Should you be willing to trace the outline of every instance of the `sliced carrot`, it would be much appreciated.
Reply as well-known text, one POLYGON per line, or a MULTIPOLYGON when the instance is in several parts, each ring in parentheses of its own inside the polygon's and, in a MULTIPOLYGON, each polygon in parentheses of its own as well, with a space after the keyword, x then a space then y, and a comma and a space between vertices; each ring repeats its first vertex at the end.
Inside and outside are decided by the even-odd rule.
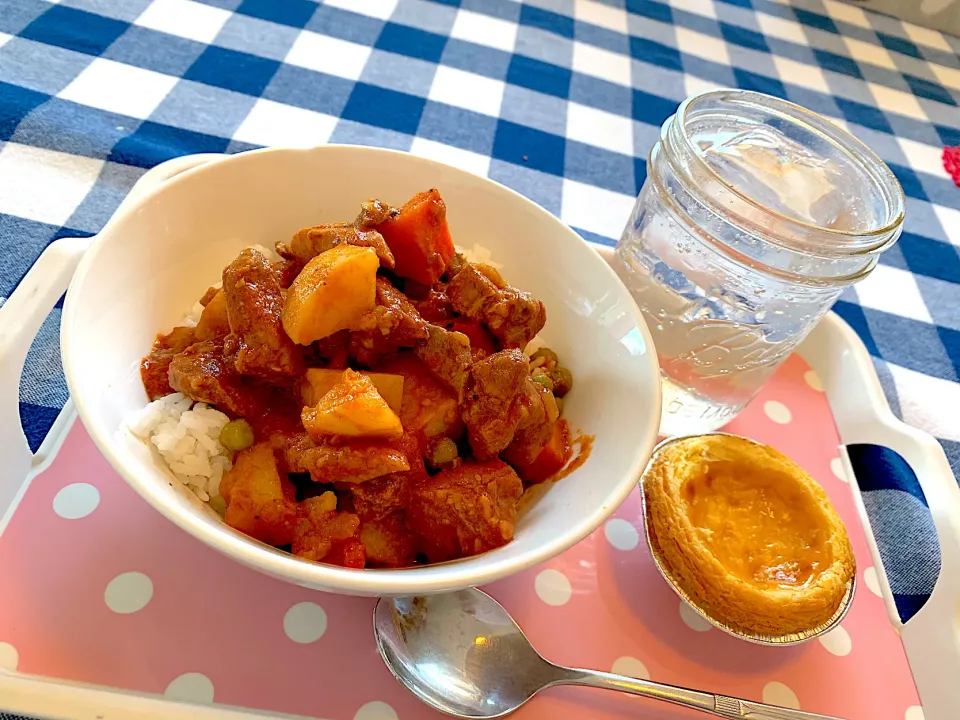
POLYGON ((532 484, 543 482, 559 472, 569 460, 572 453, 568 424, 565 420, 560 420, 555 423, 552 436, 533 462, 526 462, 516 453, 511 453, 511 457, 504 455, 504 459, 512 465, 524 482, 532 484))
POLYGON ((450 330, 464 334, 469 338, 472 352, 475 360, 481 359, 486 356, 495 353, 498 349, 495 341, 492 335, 480 324, 470 321, 459 319, 450 324, 450 330))
POLYGON ((399 214, 378 226, 377 230, 382 234, 394 256, 396 263, 394 271, 397 275, 414 280, 428 287, 436 283, 446 270, 455 254, 455 250, 446 220, 446 207, 437 189, 431 189, 413 196, 400 210, 399 214))

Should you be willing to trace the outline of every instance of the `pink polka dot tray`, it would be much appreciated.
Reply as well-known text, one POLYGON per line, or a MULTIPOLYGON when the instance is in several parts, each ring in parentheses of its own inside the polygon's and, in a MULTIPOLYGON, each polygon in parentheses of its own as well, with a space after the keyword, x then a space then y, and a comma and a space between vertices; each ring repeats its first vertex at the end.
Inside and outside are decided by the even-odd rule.
MULTIPOLYGON (((843 624, 818 640, 785 649, 752 645, 719 632, 681 602, 657 572, 643 539, 640 499, 635 491, 600 530, 556 559, 486 588, 507 607, 543 654, 560 663, 596 668, 856 720, 945 720, 957 717, 960 662, 953 625, 960 589, 956 535, 958 491, 937 443, 896 420, 887 408, 868 356, 852 330, 832 314, 825 319, 728 430, 775 446, 799 462, 824 486, 848 527, 858 561, 859 589, 843 624), (916 589, 896 587, 884 569, 882 546, 869 529, 868 510, 862 472, 850 448, 869 444, 887 446, 916 474, 940 540, 942 558, 936 587, 917 608, 916 589)), ((221 556, 167 522, 127 486, 98 453, 69 404, 27 473, 0 482, 0 711, 47 718, 241 718, 293 715, 351 720, 388 720, 438 717, 394 681, 378 656, 371 630, 373 600, 322 594, 270 579, 221 556)), ((585 689, 556 689, 543 693, 517 713, 517 718, 689 718, 701 716, 663 703, 585 689)))

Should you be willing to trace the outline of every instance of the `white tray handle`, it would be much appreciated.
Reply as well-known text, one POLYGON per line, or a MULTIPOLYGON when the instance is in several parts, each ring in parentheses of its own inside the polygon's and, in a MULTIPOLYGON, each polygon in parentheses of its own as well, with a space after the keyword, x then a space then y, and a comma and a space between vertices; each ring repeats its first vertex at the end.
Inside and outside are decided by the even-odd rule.
MULTIPOLYGON (((920 610, 904 624, 900 622, 859 487, 853 482, 851 488, 866 534, 891 623, 900 633, 922 703, 925 720, 956 720, 960 704, 960 633, 957 622, 960 605, 960 489, 942 447, 932 436, 899 420, 891 413, 867 350, 853 329, 838 316, 830 312, 818 326, 817 342, 805 341, 800 348, 801 353, 814 369, 830 367, 830 373, 820 373, 843 445, 866 443, 885 446, 897 452, 912 469, 927 501, 940 546, 941 565, 938 579, 930 597, 920 610)), ((854 477, 847 459, 844 467, 849 477, 854 477)))
MULTIPOLYGON (((28 351, 43 323, 58 300, 66 291, 79 262, 94 238, 64 238, 51 243, 44 251, 0 309, 0 457, 4 461, 0 475, 0 517, 9 507, 32 468, 42 458, 31 453, 19 418, 19 382, 28 351)), ((217 154, 198 154, 168 160, 143 174, 122 204, 135 201, 176 175, 221 156, 217 154)))
POLYGON ((65 291, 80 259, 91 242, 91 238, 67 238, 56 241, 47 247, 0 310, 0 455, 4 460, 3 480, 0 484, 0 508, 6 508, 30 469, 33 458, 22 429, 19 413, 19 381, 29 348, 50 311, 65 291))

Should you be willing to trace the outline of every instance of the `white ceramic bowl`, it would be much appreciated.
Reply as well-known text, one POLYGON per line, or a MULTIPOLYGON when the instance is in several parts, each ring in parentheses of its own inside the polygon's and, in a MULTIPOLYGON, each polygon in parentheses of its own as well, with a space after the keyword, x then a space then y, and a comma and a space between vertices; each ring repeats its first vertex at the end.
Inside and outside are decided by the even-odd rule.
POLYGON ((599 527, 632 490, 654 446, 660 409, 658 366, 650 335, 631 297, 605 262, 575 233, 537 205, 503 186, 460 170, 403 153, 361 147, 328 146, 307 150, 270 149, 221 158, 199 165, 136 195, 121 208, 84 254, 70 285, 62 320, 62 354, 68 386, 83 423, 106 458, 140 495, 179 527, 225 555, 268 574, 307 587, 355 595, 388 595, 438 592, 482 584, 516 573, 563 551, 599 527), (438 187, 447 204, 450 227, 456 244, 470 249, 475 243, 489 249, 508 281, 545 302, 549 320, 540 337, 572 368, 576 384, 563 409, 573 428, 597 436, 587 463, 525 507, 511 544, 480 556, 438 565, 398 570, 353 570, 305 562, 257 542, 232 529, 175 482, 151 451, 120 428, 125 416, 147 403, 137 366, 158 331, 168 331, 221 274, 222 269, 243 247, 285 239, 302 226, 354 218, 361 201, 374 195, 395 204, 428 187, 438 187))

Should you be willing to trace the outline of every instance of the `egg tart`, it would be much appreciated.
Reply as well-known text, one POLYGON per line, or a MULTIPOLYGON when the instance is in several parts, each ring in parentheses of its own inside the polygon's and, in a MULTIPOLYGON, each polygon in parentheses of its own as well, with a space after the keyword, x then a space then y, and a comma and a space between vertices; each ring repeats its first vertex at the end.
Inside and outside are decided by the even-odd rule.
POLYGON ((672 440, 662 445, 649 464, 642 480, 648 535, 656 560, 674 587, 708 618, 742 636, 780 637, 806 633, 834 622, 849 600, 856 564, 845 528, 823 489, 796 463, 772 448, 736 436, 717 434, 672 440))

